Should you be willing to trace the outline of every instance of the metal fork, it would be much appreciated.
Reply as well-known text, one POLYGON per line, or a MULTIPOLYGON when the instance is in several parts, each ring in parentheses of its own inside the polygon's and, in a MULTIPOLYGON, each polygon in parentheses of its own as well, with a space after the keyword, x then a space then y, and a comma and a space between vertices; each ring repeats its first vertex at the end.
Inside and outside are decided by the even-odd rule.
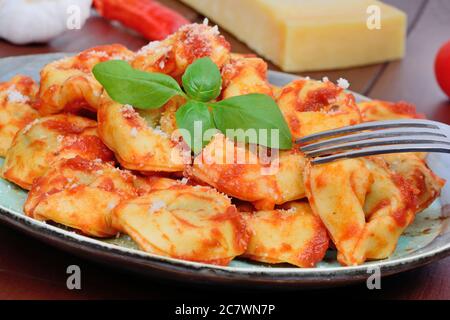
POLYGON ((312 161, 313 164, 321 164, 344 158, 354 158, 366 156, 392 153, 409 152, 427 152, 450 153, 450 126, 439 122, 427 120, 394 120, 370 122, 360 124, 322 132, 304 137, 296 141, 301 145, 300 150, 305 153, 307 157, 315 158, 312 161))

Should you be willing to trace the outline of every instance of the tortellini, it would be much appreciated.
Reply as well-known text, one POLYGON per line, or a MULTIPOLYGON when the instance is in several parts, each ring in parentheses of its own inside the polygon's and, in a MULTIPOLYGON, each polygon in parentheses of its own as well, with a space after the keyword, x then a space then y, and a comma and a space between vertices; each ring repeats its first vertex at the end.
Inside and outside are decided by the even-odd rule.
POLYGON ((267 79, 267 65, 263 59, 255 57, 233 54, 229 62, 223 67, 222 71, 223 85, 222 98, 224 99, 236 96, 254 93, 267 94, 265 95, 273 96, 273 90, 267 79))
POLYGON ((0 83, 0 156, 4 157, 7 151, 10 147, 14 138, 18 131, 38 117, 38 112, 32 107, 38 88, 35 82, 30 77, 19 75, 6 82, 0 83))
POLYGON ((417 208, 417 212, 420 212, 427 208, 440 194, 445 182, 445 180, 439 177, 429 169, 424 159, 418 153, 401 153, 399 154, 392 154, 384 155, 383 158, 387 163, 392 171, 405 179, 411 185, 413 194, 416 198, 417 208))
POLYGON ((345 90, 329 81, 300 80, 296 80, 283 87, 276 97, 276 100, 295 139, 319 132, 360 123, 362 119, 353 95, 344 91, 345 90))
POLYGON ((400 176, 392 173, 383 159, 378 157, 343 160, 320 165, 308 166, 305 173, 305 182, 308 199, 314 213, 321 218, 329 233, 338 251, 338 261, 344 265, 359 265, 369 259, 385 259, 395 250, 399 237, 410 223, 414 220, 416 207, 414 196, 410 185, 400 176))
POLYGON ((87 160, 79 156, 69 159, 64 159, 57 162, 40 177, 35 180, 24 207, 25 214, 38 220, 46 221, 50 220, 78 230, 87 235, 97 237, 110 237, 115 235, 119 232, 111 225, 111 214, 113 210, 122 200, 137 197, 139 193, 137 178, 127 171, 120 170, 108 163, 96 160, 87 160))
POLYGON ((99 159, 103 161, 114 161, 114 155, 103 143, 98 136, 97 129, 97 122, 86 118, 68 114, 60 114, 36 119, 21 130, 16 136, 11 147, 7 152, 5 161, 2 171, 2 176, 6 179, 16 184, 25 189, 30 189, 34 179, 39 177, 57 160, 65 158, 71 158, 78 155, 90 160, 99 159))
POLYGON ((123 232, 128 234, 143 250, 155 254, 192 261, 221 265, 226 265, 235 257, 244 253, 248 243, 248 235, 242 215, 237 210, 228 197, 208 187, 182 185, 178 184, 163 190, 156 190, 140 197, 123 202, 113 211, 113 226, 123 232))
MULTIPOLYGON (((427 208, 440 194, 440 190, 444 186, 445 181, 434 174, 428 167, 425 161, 427 153, 397 153, 393 154, 382 155, 392 171, 406 179, 411 186, 417 202, 417 211, 419 212, 427 208)), ((384 101, 375 100, 373 101, 359 103, 358 106, 361 112, 364 121, 375 121, 399 119, 407 119, 424 118, 424 116, 417 113, 414 105, 404 102, 393 103, 384 101)))
POLYGON ((160 122, 161 114, 157 114, 152 110, 138 113, 131 105, 122 105, 106 98, 99 108, 98 115, 98 126, 99 134, 104 142, 115 154, 121 165, 125 168, 142 172, 182 172, 185 164, 190 162, 190 150, 185 148, 185 144, 181 143, 178 138, 162 130, 162 126, 155 126, 160 122))
POLYGON ((217 65, 220 69, 229 59, 230 51, 230 45, 220 33, 216 27, 212 27, 205 24, 190 24, 182 27, 175 33, 164 40, 151 42, 137 53, 132 62, 133 67, 140 70, 152 72, 159 72, 170 75, 175 78, 180 79, 185 70, 194 60, 204 57, 210 57, 217 65))
POLYGON ((260 211, 244 214, 245 220, 250 234, 250 238, 247 249, 244 256, 250 259, 267 263, 277 264, 278 263, 287 263, 301 267, 313 267, 324 258, 326 252, 329 246, 329 238, 326 230, 320 219, 314 215, 308 203, 298 202, 289 203, 287 210, 282 209, 267 211, 260 211))
POLYGON ((216 134, 212 140, 194 160, 192 167, 187 167, 187 174, 194 179, 210 185, 227 194, 239 199, 252 202, 259 210, 272 210, 275 204, 280 204, 305 197, 305 192, 303 180, 303 170, 307 160, 300 152, 293 150, 280 152, 278 156, 262 157, 256 152, 244 146, 235 144, 222 134, 216 134))
POLYGON ((100 46, 83 51, 76 56, 62 59, 51 63, 45 66, 41 72, 41 81, 36 108, 42 115, 56 114, 62 112, 68 112, 75 113, 83 109, 87 109, 92 111, 96 111, 98 107, 103 89, 101 85, 94 77, 92 73, 93 67, 98 63, 110 60, 130 60, 134 57, 134 53, 121 45, 117 45, 100 46))

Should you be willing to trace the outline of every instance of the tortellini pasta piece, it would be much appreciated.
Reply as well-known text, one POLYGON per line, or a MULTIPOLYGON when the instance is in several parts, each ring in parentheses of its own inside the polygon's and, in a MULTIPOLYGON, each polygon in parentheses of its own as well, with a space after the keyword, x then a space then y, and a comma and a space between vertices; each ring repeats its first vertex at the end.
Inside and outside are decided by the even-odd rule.
POLYGON ((278 104, 290 129, 294 139, 296 139, 319 132, 356 124, 361 123, 361 116, 353 95, 344 91, 345 90, 329 81, 296 80, 282 88, 276 98, 278 104))
POLYGON ((164 190, 156 190, 140 197, 122 202, 113 212, 113 226, 128 235, 145 251, 156 254, 186 260, 221 265, 226 265, 235 257, 244 253, 247 246, 248 236, 243 218, 229 198, 208 187, 183 185, 179 184, 164 190))
MULTIPOLYGON (((392 154, 382 155, 392 171, 400 175, 404 178, 411 184, 413 192, 417 199, 417 211, 419 212, 427 208, 440 194, 440 192, 445 183, 445 181, 434 174, 428 167, 425 160, 427 153, 396 153, 392 154)), ((364 121, 379 121, 383 120, 424 118, 424 116, 417 113, 414 105, 404 102, 393 103, 383 101, 376 100, 372 101, 360 103, 358 105, 364 121)))
POLYGON ((329 239, 327 231, 319 218, 314 215, 308 203, 298 202, 289 203, 288 210, 281 209, 269 211, 260 211, 244 214, 248 230, 250 234, 250 238, 247 249, 244 256, 250 259, 267 263, 287 263, 301 267, 314 267, 316 263, 322 260, 329 246, 329 239))
POLYGON ((400 176, 391 172, 383 159, 378 157, 343 160, 321 165, 307 166, 305 174, 305 182, 308 199, 314 213, 319 216, 326 227, 338 251, 338 261, 344 265, 358 265, 369 259, 384 259, 391 255, 395 249, 400 236, 409 224, 414 220, 416 207, 415 199, 409 183, 400 176))
POLYGON ((56 114, 62 112, 68 112, 75 113, 82 109, 87 109, 92 111, 96 111, 100 102, 100 98, 103 91, 103 87, 95 78, 92 73, 93 67, 98 63, 110 60, 131 60, 134 54, 122 45, 116 44, 96 47, 84 51, 73 57, 70 57, 53 62, 45 66, 41 71, 41 83, 38 95, 38 100, 35 106, 42 115, 56 114))
POLYGON ((194 160, 192 167, 187 167, 187 175, 198 181, 205 183, 214 187, 218 190, 239 199, 252 202, 258 210, 272 210, 275 204, 281 204, 305 197, 305 190, 303 180, 303 170, 306 163, 305 156, 296 150, 282 151, 277 155, 269 157, 261 157, 256 150, 251 150, 241 144, 236 144, 221 134, 216 134, 212 140, 194 160))
POLYGON ((418 153, 401 153, 397 154, 393 154, 383 155, 383 159, 388 163, 390 169, 395 173, 401 176, 411 185, 413 194, 416 198, 417 207, 416 211, 420 212, 427 208, 434 200, 438 198, 445 184, 445 180, 439 177, 432 171, 428 167, 425 160, 418 153))
POLYGON ((162 41, 157 41, 151 42, 140 50, 132 62, 133 67, 140 70, 167 74, 179 80, 182 75, 190 64, 198 58, 209 57, 221 68, 229 59, 230 49, 230 44, 219 33, 217 27, 211 27, 205 24, 190 24, 181 27, 178 31, 162 41))
POLYGON ((179 140, 174 138, 162 129, 154 124, 160 123, 158 116, 154 123, 148 120, 148 112, 162 112, 159 110, 151 110, 138 113, 131 105, 122 105, 106 98, 101 105, 98 112, 98 126, 99 134, 104 142, 115 154, 121 165, 125 168, 142 172, 182 172, 185 164, 190 162, 190 150, 179 140))
POLYGON ((38 112, 32 107, 38 88, 36 84, 30 77, 19 75, 17 75, 7 82, 0 83, 0 156, 4 157, 7 151, 10 147, 14 138, 18 131, 38 117, 38 112))
POLYGON ((114 236, 118 231, 111 224, 111 214, 114 208, 123 200, 139 196, 138 188, 135 182, 137 178, 130 173, 116 168, 110 164, 99 161, 85 159, 78 156, 70 159, 63 159, 57 162, 42 176, 36 179, 25 203, 24 210, 27 215, 38 220, 45 221, 50 220, 78 230, 89 236, 100 237, 107 237, 114 236))
POLYGON ((267 94, 265 95, 273 96, 272 88, 267 79, 267 65, 265 61, 260 58, 249 56, 234 54, 232 54, 229 63, 225 64, 222 70, 223 87, 222 94, 222 99, 230 98, 230 97, 254 93, 267 94))
POLYGON ((3 177, 25 189, 30 189, 34 179, 42 175, 56 160, 74 157, 78 155, 90 160, 99 159, 103 161, 114 161, 114 154, 106 147, 98 136, 97 129, 97 122, 86 118, 68 114, 60 114, 36 119, 18 132, 10 149, 8 150, 2 172, 3 177))

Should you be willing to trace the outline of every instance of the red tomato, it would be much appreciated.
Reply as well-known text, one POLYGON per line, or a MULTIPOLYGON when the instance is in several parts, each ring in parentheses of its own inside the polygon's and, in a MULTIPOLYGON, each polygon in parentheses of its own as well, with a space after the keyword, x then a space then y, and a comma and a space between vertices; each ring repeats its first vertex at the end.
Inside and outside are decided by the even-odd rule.
POLYGON ((437 80, 440 86, 445 93, 450 97, 450 40, 440 49, 437 55, 435 62, 435 72, 437 80))

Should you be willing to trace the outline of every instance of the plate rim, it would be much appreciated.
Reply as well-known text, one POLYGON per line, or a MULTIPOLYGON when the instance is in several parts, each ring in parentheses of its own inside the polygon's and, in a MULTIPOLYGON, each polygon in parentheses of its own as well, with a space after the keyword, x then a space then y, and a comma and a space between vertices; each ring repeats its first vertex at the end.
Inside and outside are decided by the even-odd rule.
MULTIPOLYGON (((374 267, 380 267, 382 276, 386 276, 409 270, 444 258, 450 255, 450 243, 430 251, 393 260, 379 260, 357 266, 321 268, 299 268, 295 267, 285 268, 258 267, 252 268, 246 268, 211 265, 203 263, 182 260, 156 255, 135 249, 127 248, 105 242, 56 227, 15 212, 0 204, 0 220, 12 226, 33 236, 47 240, 57 240, 64 247, 76 247, 80 251, 87 253, 98 252, 106 256, 113 254, 115 258, 132 258, 140 261, 127 261, 131 263, 146 262, 143 266, 151 272, 152 263, 164 266, 169 274, 175 269, 179 269, 190 274, 200 271, 207 271, 207 273, 200 274, 200 278, 220 277, 227 281, 241 280, 253 282, 264 282, 268 280, 270 284, 277 282, 299 284, 304 282, 315 283, 321 283, 325 280, 336 282, 355 282, 368 277, 368 272, 374 267), (256 274, 260 279, 253 278, 256 274)), ((61 247, 56 243, 46 241, 52 246, 61 247)), ((89 257, 94 259, 97 257, 89 257)))

